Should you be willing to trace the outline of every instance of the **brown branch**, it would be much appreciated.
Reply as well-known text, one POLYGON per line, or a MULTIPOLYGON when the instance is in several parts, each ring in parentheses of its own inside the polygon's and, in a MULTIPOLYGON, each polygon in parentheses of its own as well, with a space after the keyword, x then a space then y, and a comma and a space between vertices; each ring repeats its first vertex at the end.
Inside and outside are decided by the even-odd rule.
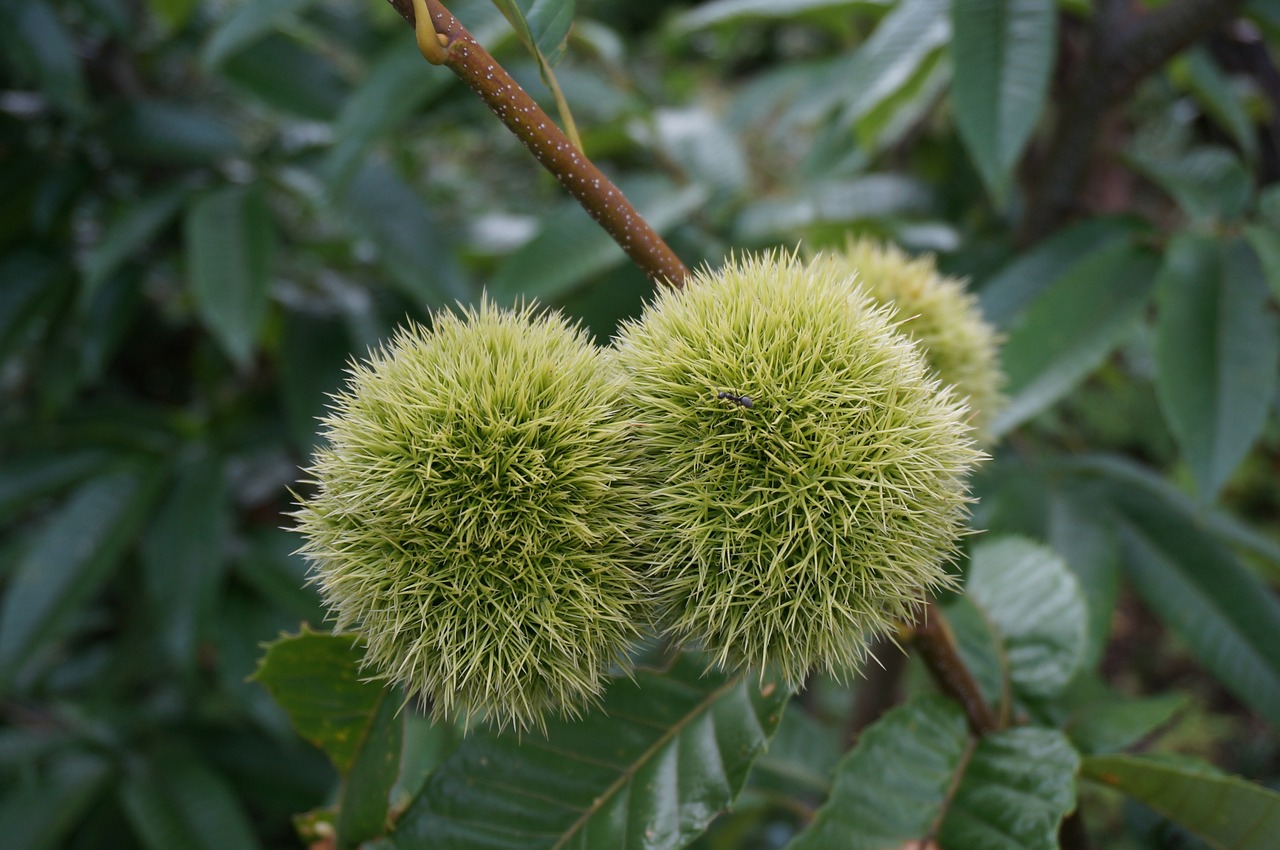
POLYGON ((936 605, 929 604, 914 628, 911 640, 929 671, 944 693, 956 700, 964 709, 971 731, 979 736, 998 730, 998 720, 982 694, 971 672, 960 657, 954 636, 942 612, 936 605))
POLYGON ((1047 236, 1074 213, 1109 112, 1126 99, 1141 81, 1163 64, 1233 18, 1243 8, 1245 0, 1176 0, 1135 20, 1122 21, 1127 3, 1111 0, 1101 5, 1093 18, 1084 57, 1063 98, 1053 133, 1041 158, 1041 170, 1030 180, 1028 212, 1018 238, 1024 246, 1047 236))
MULTIPOLYGON (((628 257, 656 283, 680 287, 691 272, 627 200, 619 189, 561 132, 555 123, 438 0, 425 0, 445 53, 442 63, 462 79, 622 248, 628 257)), ((387 0, 408 23, 415 24, 412 0, 387 0)))

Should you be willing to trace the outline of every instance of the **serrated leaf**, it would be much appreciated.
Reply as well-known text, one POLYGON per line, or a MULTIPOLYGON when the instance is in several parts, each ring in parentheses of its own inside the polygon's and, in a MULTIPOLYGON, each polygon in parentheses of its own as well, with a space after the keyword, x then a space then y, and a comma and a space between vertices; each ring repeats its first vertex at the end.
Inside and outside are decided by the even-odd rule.
POLYGON ((794 795, 798 792, 826 795, 830 793, 835 770, 844 749, 840 731, 832 729, 815 719, 800 706, 793 704, 785 712, 766 752, 757 759, 751 771, 751 787, 769 789, 783 795, 794 795))
POLYGON ((1146 308, 1154 285, 1156 258, 1152 253, 1126 244, 1110 244, 1071 267, 1069 272, 1050 286, 1026 311, 1002 347, 1001 355, 1008 381, 1009 405, 997 415, 989 430, 994 435, 1003 435, 1056 402, 1101 364, 1129 333, 1146 308))
POLYGON ((982 737, 965 769, 964 776, 939 830, 939 843, 944 847, 971 850, 1058 850, 1058 829, 1065 815, 1075 808, 1075 778, 1080 759, 1063 734, 1055 729, 1019 727, 982 737))
POLYGON ((939 697, 925 695, 891 711, 864 732, 855 748, 840 764, 831 796, 815 816, 810 827, 788 845, 786 850, 896 850, 937 836, 942 847, 976 850, 1047 850, 1057 847, 1057 827, 1064 815, 1074 806, 1074 775, 1079 759, 1058 730, 1025 727, 994 733, 979 740, 971 737, 963 711, 955 703, 939 697))
POLYGON ((270 33, 278 30, 282 22, 314 5, 319 0, 254 0, 239 5, 210 36, 201 53, 201 62, 207 70, 212 70, 233 54, 253 44, 270 33))
POLYGON ((1280 364, 1280 327, 1266 308, 1269 293, 1255 255, 1244 242, 1221 243, 1218 239, 1184 234, 1174 239, 1167 251, 1159 282, 1157 341, 1157 388, 1161 405, 1193 475, 1203 502, 1212 501, 1260 434, 1274 395, 1280 364))
POLYGON ((957 774, 962 771, 972 743, 964 713, 956 704, 940 697, 919 697, 887 713, 863 732, 856 747, 840 762, 830 797, 815 815, 809 827, 788 845, 786 850, 887 850, 901 847, 932 834, 957 774))
POLYGON ((55 634, 86 600, 101 587, 135 535, 154 495, 154 476, 148 469, 127 467, 97 477, 78 488, 64 504, 46 518, 12 574, 0 610, 0 692, 8 689, 11 677, 39 644, 55 634))
MULTIPOLYGON (((566 204, 546 219, 538 235, 501 261, 488 285, 488 295, 501 302, 512 302, 521 297, 533 298, 546 303, 558 301, 593 277, 625 262, 627 257, 617 243, 575 202, 566 204)), ((623 187, 624 194, 653 228, 661 233, 684 221, 706 198, 706 190, 696 184, 679 189, 662 179, 635 180, 623 187)))
POLYGON ((1003 199, 1012 173, 1044 107, 1057 47, 1057 10, 1055 0, 951 0, 951 17, 954 34, 951 45, 954 74, 952 90, 957 127, 992 197, 1003 199))
POLYGON ((979 298, 986 320, 1001 329, 1007 329, 1017 324, 1025 310, 1056 282, 1068 276, 1074 266, 1108 250, 1132 243, 1140 226, 1136 220, 1104 217, 1089 219, 1066 227, 1036 245, 1029 251, 1016 257, 987 280, 977 282, 979 298))
POLYGON ((365 730, 349 774, 345 777, 339 803, 337 826, 339 848, 354 848, 369 840, 384 835, 389 825, 389 811, 392 788, 396 783, 400 768, 406 712, 402 712, 403 704, 394 691, 384 690, 377 707, 365 730))
POLYGON ((121 803, 137 836, 148 850, 169 850, 180 847, 186 850, 224 850, 231 847, 253 850, 261 846, 228 781, 185 745, 170 741, 163 749, 157 748, 145 762, 134 766, 134 770, 125 777, 119 789, 121 803))
POLYGON ((86 303, 93 292, 123 263, 137 253, 171 221, 181 207, 189 191, 187 187, 178 185, 166 188, 128 205, 107 226, 99 243, 88 253, 84 265, 85 285, 81 295, 81 302, 86 303))
POLYGON ((788 695, 784 687, 770 680, 705 672, 701 661, 682 655, 667 673, 639 670, 634 681, 613 681, 601 708, 578 721, 551 722, 547 738, 531 733, 522 739, 475 730, 429 779, 423 791, 399 820, 391 844, 400 850, 473 850, 505 848, 575 850, 602 848, 661 850, 682 847, 704 830, 712 818, 731 803, 777 725, 788 695))
POLYGON ((446 229, 436 214, 409 185, 381 164, 368 164, 355 174, 338 199, 354 229, 365 236, 378 249, 379 261, 389 275, 393 284, 416 305, 425 308, 437 309, 470 300, 470 294, 463 275, 456 262, 446 229))
POLYGON ((1011 684, 1016 692, 1034 698, 1050 698, 1062 690, 1079 669, 1085 650, 1087 614, 1075 575, 1052 550, 1028 540, 1011 537, 985 542, 974 547, 967 572, 966 593, 1001 634, 1011 684))
POLYGON ((298 635, 286 635, 268 645, 253 679, 263 685, 286 712, 300 735, 325 752, 340 773, 347 775, 355 763, 367 730, 384 696, 385 688, 380 684, 366 680, 360 669, 361 656, 356 636, 349 634, 322 634, 305 627, 298 635))
POLYGON ((1280 724, 1280 602, 1259 578, 1185 516, 1167 510, 1167 504, 1139 490, 1114 488, 1111 496, 1124 515, 1120 527, 1126 571, 1135 588, 1169 628, 1186 642, 1191 652, 1239 699, 1274 724, 1280 724))
POLYGON ((181 465, 174 482, 144 538, 140 549, 144 587, 157 631, 156 637, 170 661, 180 669, 193 669, 196 663, 198 642, 217 603, 219 587, 225 569, 226 555, 223 548, 231 526, 230 504, 220 457, 200 446, 181 465))
POLYGON ((1233 776, 1224 776, 1210 771, 1208 764, 1203 771, 1187 765, 1167 763, 1155 758, 1138 756, 1111 755, 1086 757, 1081 764, 1082 776, 1116 789, 1158 811, 1170 820, 1202 838, 1218 850, 1271 850, 1280 845, 1280 794, 1233 776))
POLYGON ((196 200, 188 209, 185 222, 185 239, 188 281, 202 320, 232 360, 244 369, 252 362, 260 332, 266 318, 275 239, 271 213, 260 188, 233 186, 217 190, 196 200))

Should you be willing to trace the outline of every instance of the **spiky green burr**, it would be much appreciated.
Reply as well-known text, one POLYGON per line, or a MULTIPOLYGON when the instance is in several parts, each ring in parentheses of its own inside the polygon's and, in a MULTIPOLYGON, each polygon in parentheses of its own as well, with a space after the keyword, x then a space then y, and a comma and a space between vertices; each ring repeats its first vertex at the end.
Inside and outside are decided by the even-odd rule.
POLYGON ((628 404, 653 491, 646 528, 660 621, 678 641, 700 645, 725 667, 772 665, 793 685, 815 669, 846 673, 863 660, 869 638, 909 617, 930 591, 950 583, 944 564, 957 546, 966 512, 966 476, 981 454, 974 448, 964 406, 932 376, 916 346, 896 331, 886 308, 875 305, 841 264, 822 256, 807 264, 789 255, 732 260, 721 271, 697 273, 683 291, 662 291, 638 321, 623 326, 615 343, 629 378, 628 404))
POLYGON ((981 439, 985 428, 1004 403, 1001 388, 1005 381, 998 362, 998 335, 985 320, 976 298, 968 292, 962 281, 939 274, 932 254, 913 258, 894 245, 865 238, 850 238, 836 257, 877 302, 890 306, 902 332, 920 344, 928 363, 945 385, 950 384, 971 409, 971 420, 981 439))
POLYGON ((430 330, 412 326, 358 366, 324 422, 324 441, 309 471, 316 489, 295 514, 317 585, 339 628, 352 628, 364 639, 368 672, 429 698, 437 717, 481 712, 496 726, 541 727, 545 713, 574 714, 599 696, 611 666, 621 662, 646 612, 634 541, 637 522, 634 458, 627 422, 617 413, 624 386, 608 355, 558 316, 527 308, 508 312, 485 302, 477 309, 437 316, 430 330))

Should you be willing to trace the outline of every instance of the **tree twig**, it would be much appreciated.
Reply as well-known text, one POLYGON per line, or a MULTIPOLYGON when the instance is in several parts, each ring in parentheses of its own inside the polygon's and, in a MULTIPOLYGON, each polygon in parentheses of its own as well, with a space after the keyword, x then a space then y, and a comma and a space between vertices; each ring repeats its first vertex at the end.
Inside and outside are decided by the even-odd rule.
MULTIPOLYGON (((658 284, 681 286, 690 271, 617 188, 571 141, 506 71, 473 37, 469 31, 437 0, 425 0, 443 51, 440 62, 462 79, 622 248, 631 260, 658 284)), ((387 0, 409 24, 415 24, 413 0, 387 0)))
POLYGON ((971 731, 978 736, 998 730, 999 722, 980 690, 971 672, 960 656, 954 637, 944 616, 936 605, 929 604, 915 626, 911 640, 929 671, 944 693, 956 700, 964 709, 971 731))

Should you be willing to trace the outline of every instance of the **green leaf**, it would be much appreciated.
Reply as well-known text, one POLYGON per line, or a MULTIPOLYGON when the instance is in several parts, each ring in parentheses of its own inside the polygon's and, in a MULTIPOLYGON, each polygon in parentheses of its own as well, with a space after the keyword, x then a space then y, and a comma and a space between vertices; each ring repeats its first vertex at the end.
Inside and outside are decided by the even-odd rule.
POLYGON ((202 319, 229 357, 243 369, 252 362, 260 332, 266 318, 275 238, 271 213, 260 188, 232 186, 217 190, 197 199, 187 210, 185 225, 188 281, 202 319))
POLYGON ((970 735, 964 714, 957 705, 940 697, 925 695, 891 711, 863 733, 856 748, 841 761, 832 795, 815 816, 810 827, 786 846, 789 850, 890 850, 938 836, 940 846, 978 850, 1056 850, 1058 824, 1074 805, 1074 775, 1079 759, 1059 731, 1025 727, 994 733, 977 740, 970 735))
POLYGON ((154 476, 143 468, 126 467, 94 479, 83 485, 59 508, 44 520, 13 574, 0 607, 0 692, 8 690, 13 675, 28 659, 31 652, 55 634, 103 584, 133 538, 151 502, 154 491, 154 476))
POLYGON ((230 56, 250 46, 269 34, 278 30, 283 22, 305 11, 318 0, 254 0, 239 5, 210 36, 201 54, 201 62, 207 70, 214 69, 230 56))
POLYGON ((1126 571, 1135 588, 1170 629, 1185 641, 1190 650, 1231 692, 1274 725, 1280 724, 1280 600, 1238 559, 1201 530, 1196 523, 1167 509, 1167 503, 1139 489, 1114 487, 1112 497, 1124 515, 1120 527, 1126 571))
POLYGON ((952 96, 957 127, 991 195, 999 200, 1005 196, 1012 173, 1043 110, 1057 47, 1057 10, 1054 0, 951 0, 951 18, 954 31, 951 48, 954 71, 952 96))
POLYGON ((330 396, 342 387, 345 368, 351 355, 353 344, 346 324, 340 316, 314 314, 303 310, 293 310, 285 315, 280 348, 280 386, 286 415, 295 443, 307 456, 319 442, 318 427, 330 396))
POLYGON ((1249 526, 1234 514, 1197 504, 1165 478, 1124 457, 1104 455, 1074 456, 1062 466, 1074 474, 1102 477, 1121 494, 1134 489, 1139 495, 1135 498, 1152 500, 1175 522, 1202 529, 1220 543, 1245 552, 1269 563, 1272 575, 1280 578, 1280 544, 1249 526))
POLYGON ((1212 501, 1259 436, 1274 396, 1280 362, 1280 327, 1267 308, 1268 290, 1255 254, 1240 240, 1223 245, 1217 238, 1183 234, 1170 243, 1160 276, 1157 336, 1157 389, 1163 410, 1196 482, 1203 502, 1212 501))
POLYGON ((1202 838, 1219 850, 1270 850, 1280 845, 1280 794, 1234 776, 1226 776, 1180 764, 1171 764, 1152 757, 1117 755, 1085 757, 1080 770, 1086 778, 1116 789, 1158 811, 1170 820, 1202 838))
POLYGON ((989 705, 997 708, 1010 702, 1007 664, 1000 635, 994 623, 988 619, 975 600, 963 593, 945 604, 942 609, 962 660, 973 676, 980 692, 989 705))
POLYGON ((944 42, 927 55, 898 89, 875 104, 857 104, 860 113, 853 122, 853 129, 860 146, 872 151, 882 152, 898 144, 922 123, 952 79, 952 65, 944 42))
POLYGON ((985 318, 998 328, 1007 329, 1016 325, 1027 308, 1057 281, 1066 278, 1078 264, 1117 248, 1132 244, 1140 226, 1137 220, 1101 217, 1089 219, 1066 227, 1039 243, 1028 252, 1015 258, 989 279, 978 282, 979 297, 985 318))
POLYGON ((85 113, 88 102, 87 91, 79 59, 80 53, 71 35, 51 7, 42 0, 8 3, 5 13, 6 23, 0 36, 0 44, 4 44, 6 57, 11 57, 26 68, 50 100, 62 110, 77 115, 85 113))
POLYGON ((373 65, 366 79, 344 99, 334 127, 333 147, 323 166, 324 175, 335 186, 343 184, 360 166, 367 152, 377 140, 389 135, 430 101, 448 89, 458 79, 452 74, 424 73, 423 58, 411 33, 404 33, 373 65))
POLYGON ((754 242, 771 241, 781 237, 789 238, 810 228, 845 229, 858 222, 901 215, 921 214, 928 211, 933 198, 926 186, 915 179, 900 174, 869 174, 849 180, 826 181, 817 185, 795 187, 783 198, 759 200, 743 208, 735 227, 735 237, 741 241, 754 242))
MULTIPOLYGON (((546 303, 558 301, 592 278, 626 262, 626 255, 611 237, 575 202, 570 202, 547 218, 539 233, 500 263, 487 287, 489 295, 500 302, 512 302, 521 297, 533 298, 546 303)), ((682 222, 706 199, 706 190, 694 184, 680 190, 661 178, 634 181, 620 188, 650 225, 661 234, 682 222)))
MULTIPOLYGON (((53 764, 43 769, 38 779, 30 784, 20 784, 17 788, 7 784, 4 798, 0 805, 0 834, 4 837, 6 850, 52 850, 67 846, 66 840, 80 822, 86 812, 100 797, 111 777, 110 765, 103 758, 80 753, 72 753, 58 756, 53 764)), ((30 735, 30 729, 19 734, 30 735)))
POLYGON ((1062 557, 1075 575, 1085 602, 1088 622, 1085 651, 1081 663, 1081 669, 1092 669, 1098 664, 1107 645, 1114 611, 1119 593, 1122 568, 1118 540, 1110 507, 1106 502, 1104 488, 1068 479, 1049 493, 1048 512, 1048 538, 1051 549, 1062 557))
POLYGON ((1198 106, 1232 138, 1249 162, 1256 163, 1258 156, 1258 146, 1256 132, 1240 93, 1204 47, 1195 47, 1173 61, 1170 66, 1173 76, 1183 82, 1194 98, 1198 106))
POLYGON ((268 646, 253 679, 263 685, 286 712, 300 735, 325 752, 340 773, 348 775, 358 760, 369 728, 384 697, 385 687, 375 682, 367 681, 360 669, 362 655, 357 646, 357 637, 349 634, 334 635, 318 633, 304 627, 300 634, 283 636, 268 646))
POLYGON ((1189 699, 1184 695, 1170 694, 1141 698, 1111 694, 1107 698, 1088 701, 1074 709, 1066 722, 1064 730, 1082 753, 1095 754, 1118 751, 1137 743, 1163 726, 1189 705, 1189 699))
POLYGON ((64 449, 54 452, 30 453, 24 457, 7 459, 0 471, 0 522, 7 522, 15 516, 38 507, 41 499, 84 479, 102 468, 112 455, 96 449, 64 449))
POLYGON ((858 50, 851 72, 841 84, 843 91, 850 95, 839 120, 841 126, 852 126, 907 86, 952 37, 952 26, 947 14, 947 0, 903 0, 888 13, 858 50))
POLYGON ((344 103, 348 85, 334 60, 285 36, 272 34, 227 59, 221 68, 220 74, 241 89, 272 107, 285 113, 321 121, 333 120, 344 103))
POLYGON ((558 63, 563 54, 575 12, 575 0, 493 0, 494 5, 500 10, 515 30, 519 38, 533 56, 546 66, 553 66, 558 63))
POLYGON ((406 182, 382 165, 370 164, 361 169, 351 180, 338 199, 354 229, 368 238, 378 250, 380 261, 396 287, 416 305, 433 309, 452 306, 456 301, 470 302, 470 293, 454 258, 454 250, 446 230, 435 213, 406 182))
POLYGON ((1280 301, 1280 232, 1272 226, 1260 224, 1248 224, 1245 228, 1246 238, 1253 249, 1264 272, 1274 300, 1280 301))
POLYGON ((201 107, 195 107, 175 102, 133 99, 114 116, 105 133, 105 140, 115 152, 131 160, 150 164, 161 163, 201 166, 242 153, 242 147, 236 134, 229 124, 201 107))
POLYGON ((261 846, 245 813, 226 778, 217 773, 196 753, 180 742, 168 741, 163 748, 157 748, 144 763, 136 764, 119 788, 121 803, 135 832, 147 850, 172 850, 179 847, 189 850, 225 850, 232 847, 253 850, 261 846))
POLYGON ((790 20, 810 13, 872 11, 879 11, 894 4, 894 0, 711 0, 681 14, 672 21, 672 30, 677 33, 688 33, 716 26, 739 23, 751 20, 790 20))
POLYGON ((1027 540, 1009 537, 975 545, 967 571, 966 592, 1002 636, 1011 684, 1017 693, 1034 698, 1050 698, 1060 692, 1079 669, 1085 649, 1087 612, 1075 575, 1052 550, 1027 540))
POLYGON ((231 528, 230 504, 220 457, 202 446, 181 464, 174 482, 141 544, 143 583, 158 632, 156 636, 166 655, 179 669, 194 670, 199 641, 218 602, 219 587, 225 571, 226 557, 224 545, 231 528))
POLYGON ((339 848, 353 848, 368 840, 381 836, 387 829, 391 791, 399 774, 406 718, 403 703, 394 691, 384 690, 380 696, 378 705, 364 732, 349 774, 345 779, 339 802, 337 825, 339 848))
POLYGON ((1058 850, 1058 829, 1065 815, 1075 808, 1075 776, 1080 759, 1063 734, 1055 729, 1018 727, 983 737, 974 750, 953 801, 943 821, 938 838, 941 846, 972 850, 1058 850))
POLYGON ((189 193, 189 188, 175 184, 125 206, 105 229, 101 240, 88 254, 84 263, 85 286, 81 294, 81 303, 87 303, 90 295, 126 261, 141 251, 175 216, 189 193))
POLYGON ((993 435, 1002 435, 1054 404, 1099 366, 1129 333, 1146 308, 1153 287, 1157 259, 1149 252, 1129 245, 1111 244, 1072 266, 1069 272, 1050 286, 1025 313, 1009 335, 1001 353, 1008 382, 1009 405, 997 416, 990 429, 993 435))
POLYGON ((681 848, 702 832, 713 817, 732 802, 777 725, 789 694, 773 680, 761 681, 756 675, 727 677, 704 669, 701 661, 682 655, 665 674, 641 669, 633 681, 617 680, 610 685, 602 710, 591 712, 578 721, 551 722, 547 737, 529 733, 521 739, 475 730, 430 778, 423 791, 399 820, 391 843, 400 850, 482 848, 595 848, 610 847, 681 848))
POLYGON ((1140 156, 1133 157, 1133 165, 1172 196, 1192 222, 1207 225, 1234 221, 1242 216, 1248 207, 1253 193, 1252 180, 1246 168, 1231 150, 1202 146, 1177 159, 1162 159, 1140 156))
POLYGON ((830 793, 835 770, 843 751, 842 732, 816 720, 798 704, 792 704, 785 712, 766 752, 759 757, 752 768, 750 780, 752 788, 770 790, 785 796, 793 796, 799 793, 825 795, 830 793))
POLYGON ((956 776, 963 771, 972 744, 964 713, 956 704, 940 697, 920 697, 890 711, 863 732, 856 747, 840 762, 830 797, 815 815, 810 826, 788 845, 786 850, 882 850, 899 847, 933 834, 956 776))

